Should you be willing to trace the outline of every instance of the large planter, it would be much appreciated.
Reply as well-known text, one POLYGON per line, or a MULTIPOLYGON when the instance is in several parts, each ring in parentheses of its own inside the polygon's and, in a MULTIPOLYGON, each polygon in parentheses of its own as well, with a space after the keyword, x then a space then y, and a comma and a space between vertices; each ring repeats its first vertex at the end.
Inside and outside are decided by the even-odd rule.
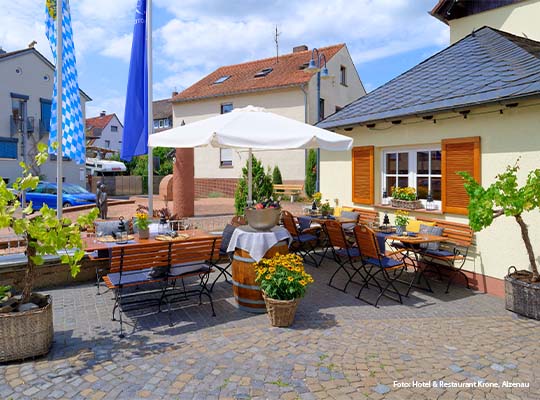
POLYGON ((279 327, 287 327, 291 326, 294 320, 295 315, 298 304, 301 299, 285 300, 279 300, 268 297, 264 291, 262 293, 265 303, 269 319, 272 326, 279 327))
POLYGON ((411 201, 405 200, 396 199, 392 198, 391 203, 392 207, 396 208, 413 210, 423 208, 422 202, 419 200, 415 200, 411 201))
POLYGON ((540 320, 540 283, 531 283, 526 280, 532 274, 528 271, 517 271, 514 269, 515 272, 509 272, 505 279, 505 295, 506 309, 521 315, 538 320, 540 320))
POLYGON ((245 209, 245 215, 246 219, 249 226, 256 230, 264 231, 268 231, 279 223, 279 219, 281 211, 281 208, 267 208, 263 209, 245 209))
POLYGON ((40 308, 18 313, 6 313, 0 314, 0 362, 4 362, 24 359, 44 355, 48 353, 51 347, 53 338, 53 322, 52 299, 47 295, 47 306, 40 308))

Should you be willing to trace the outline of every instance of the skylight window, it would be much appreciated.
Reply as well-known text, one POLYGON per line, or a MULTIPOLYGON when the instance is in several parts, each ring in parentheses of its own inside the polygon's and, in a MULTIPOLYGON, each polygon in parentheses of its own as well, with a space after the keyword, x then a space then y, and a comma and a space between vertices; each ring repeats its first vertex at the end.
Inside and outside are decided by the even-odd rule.
POLYGON ((273 68, 265 68, 255 74, 254 77, 264 77, 266 76, 273 71, 273 68))
POLYGON ((220 84, 224 82, 232 76, 229 75, 226 75, 222 76, 215 81, 214 84, 220 84))

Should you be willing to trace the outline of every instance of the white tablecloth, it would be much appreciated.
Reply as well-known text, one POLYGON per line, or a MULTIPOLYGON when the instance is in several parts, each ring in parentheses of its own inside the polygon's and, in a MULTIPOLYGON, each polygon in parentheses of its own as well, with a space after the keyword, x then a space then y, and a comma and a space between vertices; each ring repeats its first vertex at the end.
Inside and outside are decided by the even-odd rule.
POLYGON ((283 227, 277 226, 266 232, 257 231, 247 225, 238 227, 234 232, 226 252, 234 252, 237 247, 250 253, 252 259, 253 259, 257 262, 263 258, 264 254, 278 242, 286 240, 289 245, 292 239, 288 231, 283 227))

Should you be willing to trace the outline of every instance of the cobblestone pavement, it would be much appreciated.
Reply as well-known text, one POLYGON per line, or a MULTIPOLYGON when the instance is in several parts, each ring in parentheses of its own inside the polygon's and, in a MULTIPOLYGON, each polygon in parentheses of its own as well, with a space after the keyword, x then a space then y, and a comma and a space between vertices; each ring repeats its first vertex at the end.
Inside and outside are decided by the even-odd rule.
POLYGON ((166 313, 145 315, 128 314, 134 325, 123 340, 118 338, 118 323, 111 321, 112 297, 110 292, 97 296, 95 287, 87 285, 51 290, 54 301, 55 343, 49 355, 44 358, 0 366, 0 399, 144 399, 364 399, 540 399, 540 322, 521 318, 505 310, 501 299, 455 287, 445 296, 443 283, 434 282, 435 293, 413 291, 403 306, 385 299, 377 309, 354 298, 357 288, 350 284, 347 294, 326 286, 334 265, 327 262, 317 269, 307 267, 317 281, 300 304, 294 325, 289 329, 270 327, 266 316, 246 313, 235 309, 230 284, 219 282, 213 291, 217 316, 212 318, 209 303, 198 306, 195 300, 177 304, 173 312, 174 327, 169 327, 166 313), (488 387, 494 384, 502 385, 528 383, 530 388, 488 387), (398 387, 409 385, 427 384, 436 380, 437 387, 398 387), (441 387, 449 384, 478 386, 453 388, 441 387))

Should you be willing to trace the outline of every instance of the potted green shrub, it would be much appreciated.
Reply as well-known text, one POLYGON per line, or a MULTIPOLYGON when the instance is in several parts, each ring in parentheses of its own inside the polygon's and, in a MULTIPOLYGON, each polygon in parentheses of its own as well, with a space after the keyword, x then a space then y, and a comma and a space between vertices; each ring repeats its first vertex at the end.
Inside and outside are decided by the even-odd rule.
MULTIPOLYGON (((46 354, 49 350, 52 343, 53 332, 52 299, 48 296, 33 293, 33 288, 37 266, 44 264, 44 255, 60 254, 60 262, 70 267, 72 276, 76 276, 80 269, 80 263, 84 255, 82 239, 80 233, 81 229, 91 226, 98 213, 97 207, 88 214, 78 217, 76 223, 67 218, 58 219, 54 210, 45 205, 39 210, 39 214, 31 216, 32 210, 31 204, 21 211, 17 195, 10 191, 3 180, 0 180, 0 229, 7 228, 25 240, 27 261, 24 281, 21 294, 17 296, 8 296, 0 301, 0 335, 0 362, 15 360, 46 354)), ((22 162, 23 174, 14 183, 13 188, 18 191, 33 189, 37 186, 40 178, 32 175, 30 167, 22 162)), ((48 159, 47 146, 40 142, 35 160, 37 167, 48 159)))
POLYGON ((395 217, 396 233, 397 235, 401 235, 404 233, 409 220, 409 212, 402 210, 397 210, 396 213, 395 217))
POLYGON ((314 281, 311 275, 305 272, 302 257, 296 254, 278 254, 268 259, 261 259, 258 263, 254 264, 256 275, 255 280, 261 288, 270 321, 272 326, 283 327, 289 326, 293 323, 295 314, 299 301, 305 294, 307 286, 314 281))
POLYGON ((513 217, 520 228, 521 236, 525 246, 530 264, 531 271, 523 270, 518 271, 515 267, 511 267, 505 281, 506 308, 519 314, 540 320, 540 279, 537 264, 529 234, 529 229, 523 218, 523 214, 540 208, 540 169, 530 171, 524 185, 519 188, 517 173, 519 168, 517 164, 513 166, 507 166, 506 171, 496 176, 496 181, 487 188, 483 188, 470 174, 463 172, 459 173, 465 181, 465 188, 470 199, 468 209, 469 223, 473 230, 479 231, 490 226, 494 219, 503 216, 513 217))

